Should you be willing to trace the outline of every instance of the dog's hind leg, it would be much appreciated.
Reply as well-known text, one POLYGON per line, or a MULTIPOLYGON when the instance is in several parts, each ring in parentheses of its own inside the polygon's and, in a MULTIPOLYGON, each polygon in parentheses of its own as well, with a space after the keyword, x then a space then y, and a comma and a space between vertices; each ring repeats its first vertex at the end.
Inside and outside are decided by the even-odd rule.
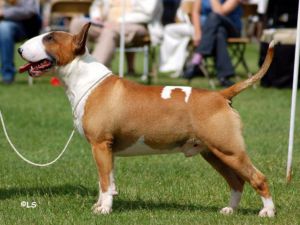
MULTIPOLYGON (((219 145, 211 145, 210 149, 213 153, 215 155, 224 163, 228 166, 234 171, 242 178, 246 181, 250 183, 250 184, 257 192, 261 197, 264 205, 263 209, 259 212, 259 216, 264 217, 273 217, 275 214, 275 209, 269 189, 266 178, 259 170, 255 168, 250 159, 243 148, 240 148, 244 145, 239 145, 237 140, 236 145, 231 143, 226 146, 226 144, 219 148, 213 147, 219 145), (233 147, 233 151, 230 150, 231 147, 233 147)), ((232 136, 227 139, 228 141, 232 136)))
POLYGON ((211 152, 209 151, 204 151, 200 153, 206 161, 211 164, 211 166, 217 170, 225 179, 229 185, 231 189, 231 197, 228 206, 221 209, 219 213, 226 214, 232 214, 234 210, 238 207, 241 197, 243 190, 243 188, 245 181, 241 178, 230 168, 225 164, 211 152))
POLYGON ((215 113, 211 115, 209 119, 200 121, 203 123, 195 123, 195 126, 198 127, 198 133, 196 136, 205 143, 209 150, 221 161, 235 172, 239 177, 248 182, 261 197, 263 202, 263 209, 259 212, 259 216, 266 217, 273 217, 275 214, 275 209, 269 189, 266 177, 253 165, 245 150, 246 149, 241 130, 241 123, 238 115, 234 110, 227 106, 219 112, 221 113, 215 113))
POLYGON ((93 155, 97 165, 100 182, 99 189, 100 189, 99 194, 99 198, 97 202, 93 207, 93 209, 94 213, 99 214, 107 214, 111 212, 112 210, 113 197, 115 190, 113 176, 113 158, 112 151, 110 147, 110 143, 109 141, 105 141, 99 144, 93 144, 92 147, 93 155))

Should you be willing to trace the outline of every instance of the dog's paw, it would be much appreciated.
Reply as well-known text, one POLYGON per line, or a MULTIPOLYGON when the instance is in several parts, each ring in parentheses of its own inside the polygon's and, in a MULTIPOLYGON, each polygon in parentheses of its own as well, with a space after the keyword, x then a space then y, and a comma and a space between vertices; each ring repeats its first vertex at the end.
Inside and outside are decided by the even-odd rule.
POLYGON ((112 190, 112 194, 113 196, 117 196, 118 194, 119 193, 115 190, 112 190))
POLYGON ((259 212, 259 216, 262 217, 274 217, 275 215, 275 209, 273 208, 264 208, 259 212))
POLYGON ((96 203, 92 206, 91 210, 94 211, 96 208, 101 206, 101 204, 102 203, 98 202, 96 203))
POLYGON ((233 214, 234 210, 232 207, 224 207, 224 208, 220 210, 220 213, 224 215, 228 215, 233 214))
POLYGON ((110 214, 112 212, 112 208, 107 206, 101 205, 102 206, 98 205, 97 206, 93 205, 95 206, 93 209, 93 213, 98 214, 110 214))

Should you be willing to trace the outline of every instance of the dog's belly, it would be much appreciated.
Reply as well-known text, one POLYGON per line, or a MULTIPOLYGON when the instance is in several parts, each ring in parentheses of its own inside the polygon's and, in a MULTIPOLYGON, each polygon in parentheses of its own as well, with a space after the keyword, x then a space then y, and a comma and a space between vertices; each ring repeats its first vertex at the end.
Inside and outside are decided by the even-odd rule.
POLYGON ((167 154, 176 153, 180 152, 180 148, 178 146, 177 148, 160 150, 152 148, 144 143, 140 142, 138 142, 133 145, 129 147, 124 150, 116 152, 115 155, 124 157, 129 156, 147 155, 158 154, 167 154))
POLYGON ((191 139, 186 142, 181 146, 167 148, 161 149, 157 149, 150 146, 145 143, 143 138, 140 138, 137 142, 132 145, 121 151, 118 151, 113 155, 118 156, 124 157, 131 156, 148 155, 159 154, 165 154, 180 153, 180 152, 184 153, 186 157, 194 156, 195 155, 206 149, 206 147, 202 144, 200 140, 197 140, 191 139))

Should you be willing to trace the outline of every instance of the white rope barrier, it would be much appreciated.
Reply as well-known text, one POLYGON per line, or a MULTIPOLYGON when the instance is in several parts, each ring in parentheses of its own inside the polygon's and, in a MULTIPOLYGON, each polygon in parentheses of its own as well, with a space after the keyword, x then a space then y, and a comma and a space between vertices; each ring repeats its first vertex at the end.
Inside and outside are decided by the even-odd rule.
POLYGON ((75 132, 75 129, 73 129, 71 133, 67 142, 64 147, 60 153, 55 159, 50 162, 46 163, 37 163, 30 160, 23 156, 20 152, 15 146, 12 142, 9 136, 6 128, 1 110, 0 111, 0 118, 3 130, 6 138, 8 142, 17 155, 23 160, 29 164, 35 166, 40 167, 44 167, 49 166, 53 164, 62 157, 62 156, 66 150, 72 139, 75 132))
MULTIPOLYGON (((56 162, 59 158, 60 159, 66 150, 71 141, 73 137, 75 132, 75 128, 73 128, 73 129, 69 137, 69 138, 64 147, 60 153, 53 161, 47 163, 41 164, 43 163, 36 163, 30 160, 23 156, 20 152, 15 146, 12 142, 9 136, 6 128, 1 110, 0 111, 0 118, 3 130, 6 138, 8 142, 17 155, 23 160, 29 164, 35 166, 40 167, 44 167, 49 166, 56 162)), ((84 93, 80 98, 77 103, 78 104, 75 104, 72 115, 73 115, 73 118, 76 118, 75 112, 79 104, 82 100, 89 92, 94 87, 107 77, 111 75, 111 72, 109 72, 103 76, 90 86, 84 93)))

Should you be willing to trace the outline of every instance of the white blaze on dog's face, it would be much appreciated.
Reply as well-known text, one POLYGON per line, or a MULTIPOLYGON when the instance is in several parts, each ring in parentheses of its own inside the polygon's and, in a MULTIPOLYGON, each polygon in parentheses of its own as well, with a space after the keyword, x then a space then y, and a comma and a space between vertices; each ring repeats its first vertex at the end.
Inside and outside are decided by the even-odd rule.
POLYGON ((83 27, 81 31, 76 35, 72 35, 69 33, 58 31, 51 32, 37 36, 25 42, 18 50, 18 51, 22 58, 29 62, 29 63, 19 68, 19 72, 23 72, 28 71, 30 75, 35 77, 39 76, 48 71, 55 66, 63 66, 69 64, 76 56, 84 54, 86 49, 86 42, 89 26, 90 28, 90 23, 86 23, 83 27))
POLYGON ((21 46, 19 51, 23 51, 20 53, 23 58, 28 61, 35 62, 48 58, 48 56, 45 50, 45 46, 43 44, 43 38, 48 34, 43 34, 29 40, 26 42, 21 46))

